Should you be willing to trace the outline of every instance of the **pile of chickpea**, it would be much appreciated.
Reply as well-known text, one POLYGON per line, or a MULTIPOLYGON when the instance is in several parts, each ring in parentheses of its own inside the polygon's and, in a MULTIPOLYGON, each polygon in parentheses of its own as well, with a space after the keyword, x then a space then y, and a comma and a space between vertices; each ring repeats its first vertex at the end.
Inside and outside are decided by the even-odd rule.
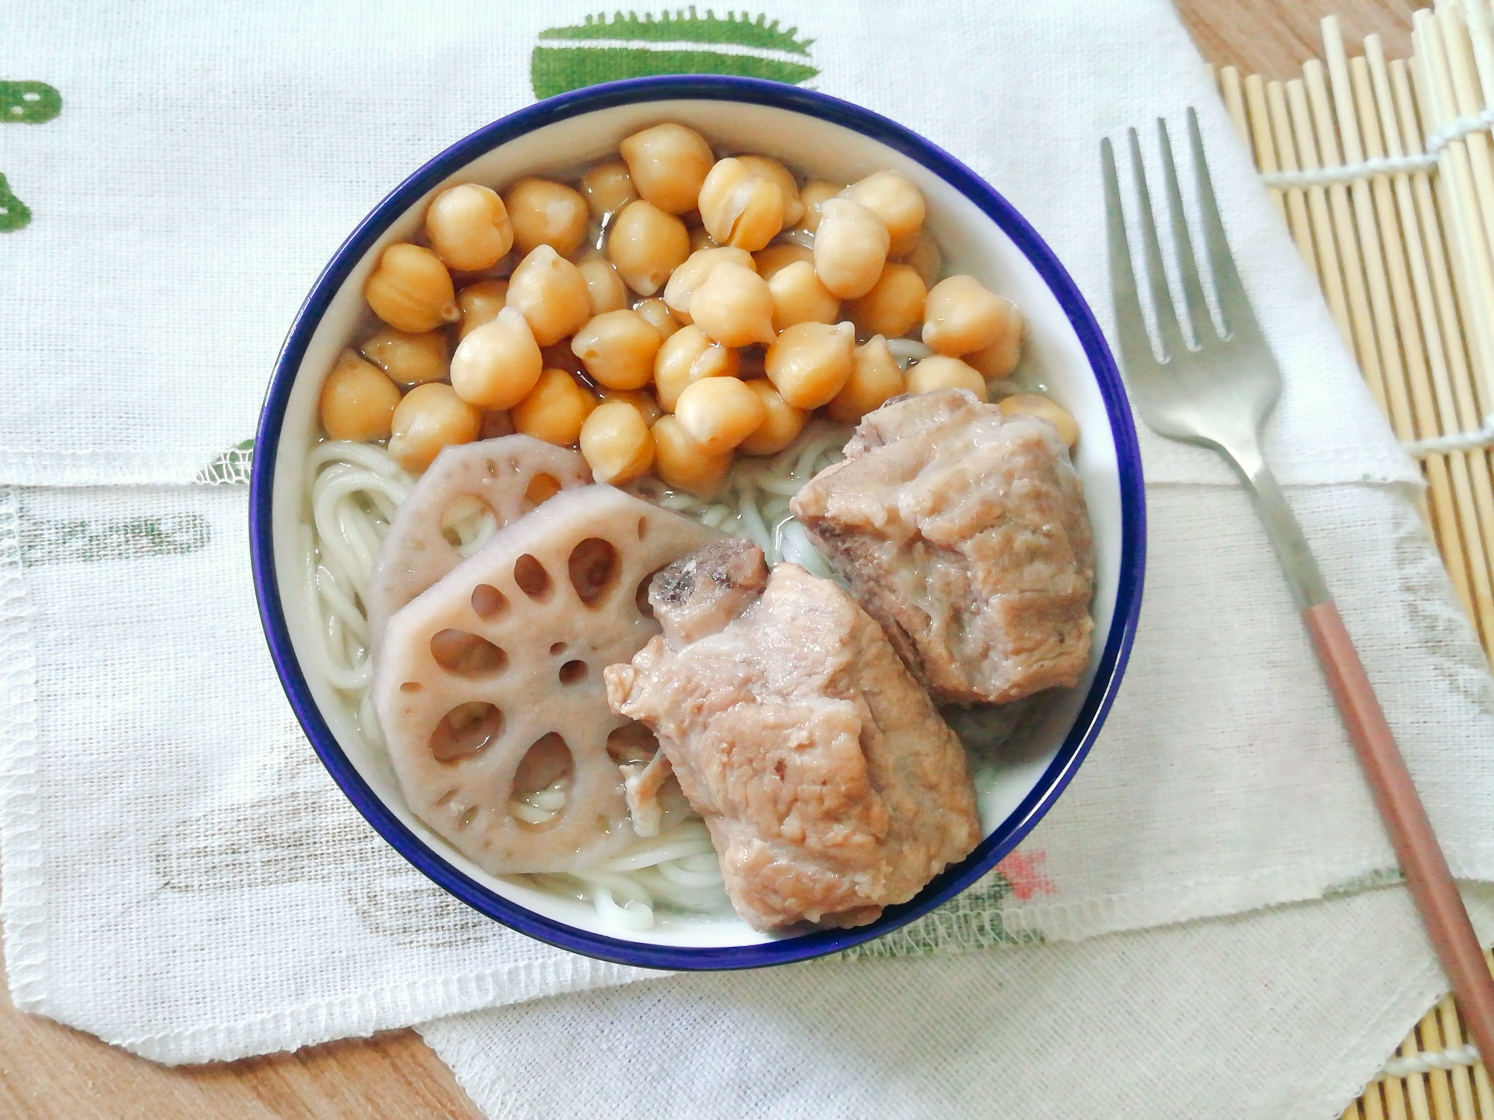
MULTIPOLYGON (((988 400, 987 380, 1006 377, 1018 362, 1024 325, 1017 307, 964 274, 937 281, 940 251, 923 228, 926 202, 913 182, 884 170, 849 185, 812 180, 801 185, 781 162, 759 154, 717 158, 704 136, 675 122, 638 131, 621 142, 619 156, 590 167, 576 187, 540 178, 522 178, 502 194, 470 182, 441 191, 426 210, 423 245, 401 242, 387 246, 363 289, 368 305, 385 326, 340 356, 323 385, 319 418, 330 439, 382 441, 405 469, 422 472, 444 446, 514 431, 580 449, 598 481, 621 485, 651 471, 668 486, 708 497, 721 484, 737 452, 770 456, 791 444, 815 410, 849 423, 898 395, 958 386, 988 400), (916 330, 931 353, 903 372, 887 344, 916 330), (518 256, 507 279, 495 278, 518 256)), ((999 401, 1003 410, 1049 418, 1070 447, 1079 433, 1071 415, 1042 395, 1018 394, 999 401)))

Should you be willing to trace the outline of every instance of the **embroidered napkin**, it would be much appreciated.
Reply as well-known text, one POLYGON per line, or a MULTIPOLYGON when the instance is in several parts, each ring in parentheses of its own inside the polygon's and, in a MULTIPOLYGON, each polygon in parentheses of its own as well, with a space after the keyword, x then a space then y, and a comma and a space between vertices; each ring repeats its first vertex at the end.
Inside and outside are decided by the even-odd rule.
MULTIPOLYGON (((1031 218, 1108 321, 1097 139, 1197 104, 1240 270, 1288 380, 1267 444, 1324 567, 1459 877, 1494 880, 1491 681, 1409 499, 1417 475, 1374 410, 1295 251, 1258 188, 1182 28, 1164 2, 898 6, 780 2, 762 23, 688 13, 667 21, 587 22, 589 7, 567 0, 534 10, 455 3, 428 12, 379 5, 356 20, 282 3, 223 14, 161 2, 120 15, 82 5, 13 29, 4 62, 62 92, 55 120, 0 129, 0 167, 31 219, 0 237, 0 274, 20 281, 0 304, 0 372, 30 387, 0 423, 0 567, 0 848, 7 965, 15 1002, 166 1062, 233 1057, 655 975, 568 956, 508 932, 457 905, 398 860, 341 799, 290 719, 259 638, 248 577, 243 488, 145 485, 189 480, 249 432, 278 339, 319 266, 377 197, 445 143, 555 87, 676 64, 796 79, 881 110, 928 135, 988 177, 1031 218)), ((936 914, 858 954, 919 959, 815 966, 851 980, 822 1003, 852 1009, 885 981, 928 965, 950 984, 964 963, 933 964, 929 951, 1081 938, 1341 894, 1394 879, 1393 859, 1261 530, 1241 492, 1211 455, 1143 435, 1149 485, 1149 572, 1141 632, 1122 694, 1091 759, 1034 835, 979 887, 936 914)), ((528 1061, 499 1028, 511 1020, 443 1025, 439 1044, 469 1083, 482 1067, 519 1076, 528 1061)), ((734 988, 684 977, 638 991, 695 993, 722 1018, 734 1014, 734 988)), ((1054 975, 1053 1001, 1084 1005, 1094 967, 1054 975)), ((1017 1046, 1022 1032, 995 1007, 991 1029, 980 1048, 1017 1046)), ((1214 1036, 1221 1046, 1263 1028, 1258 1007, 1214 1036)), ((1184 967, 1167 990, 1174 1010, 1195 998, 1184 967)), ((1385 952, 1365 939, 1341 938, 1346 962, 1385 952)), ((1358 1065, 1385 1056, 1379 1036, 1355 1040, 1358 1065)), ((1411 960, 1419 942, 1404 923, 1386 934, 1411 960)), ((1343 906, 1303 910, 1341 934, 1343 906)), ((1157 1021, 1157 1039, 1180 1039, 1187 1017, 1157 1021)), ((552 1014, 587 1016, 596 1005, 557 1002, 552 1014)), ((1229 955, 1218 947, 1194 952, 1192 970, 1229 955)))

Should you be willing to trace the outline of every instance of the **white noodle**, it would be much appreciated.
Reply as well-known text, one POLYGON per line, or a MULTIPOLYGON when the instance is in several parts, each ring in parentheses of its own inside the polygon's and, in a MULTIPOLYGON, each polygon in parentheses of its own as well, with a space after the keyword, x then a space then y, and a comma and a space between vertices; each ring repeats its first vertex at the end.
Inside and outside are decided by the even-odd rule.
MULTIPOLYGON (((328 440, 316 446, 307 457, 307 512, 309 523, 301 528, 307 559, 307 596, 318 640, 317 662, 328 684, 341 694, 367 745, 381 752, 385 747, 372 706, 368 624, 361 600, 378 551, 398 505, 406 499, 415 482, 381 447, 328 440)), ((657 837, 642 840, 632 849, 574 874, 537 874, 510 877, 556 895, 590 901, 604 925, 625 933, 653 928, 660 905, 679 911, 721 913, 729 909, 718 859, 702 820, 694 816, 657 837)), ((654 481, 637 486, 636 492, 664 507, 730 533, 746 536, 763 549, 771 565, 781 559, 798 563, 819 575, 834 574, 788 511, 788 501, 812 475, 838 459, 850 429, 817 420, 793 444, 771 459, 740 459, 720 494, 709 500, 665 490, 654 481)), ((441 527, 456 538, 459 552, 471 556, 497 531, 496 523, 485 507, 457 508, 441 527)), ((544 824, 564 810, 565 779, 507 804, 508 812, 527 824, 544 824)))
POLYGON ((892 356, 905 371, 909 363, 929 356, 933 353, 932 349, 921 341, 905 338, 896 338, 887 340, 887 347, 892 356))
POLYGON ((594 892, 593 903, 599 914, 605 921, 629 931, 642 931, 652 928, 655 920, 653 910, 647 903, 636 899, 631 899, 621 907, 616 905, 608 888, 600 887, 594 892))

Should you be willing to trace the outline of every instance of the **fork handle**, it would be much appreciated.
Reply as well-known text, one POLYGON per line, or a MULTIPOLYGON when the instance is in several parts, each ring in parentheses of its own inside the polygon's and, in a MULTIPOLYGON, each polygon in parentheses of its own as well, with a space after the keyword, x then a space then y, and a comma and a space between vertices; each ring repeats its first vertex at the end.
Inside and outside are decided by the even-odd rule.
POLYGON ((1394 847, 1407 884, 1435 952, 1450 981, 1464 1022, 1485 1062, 1494 1062, 1494 981, 1419 796, 1356 651, 1333 601, 1327 600, 1305 608, 1302 614, 1338 707, 1394 847))
POLYGON ((1394 848, 1397 859, 1432 946, 1452 986, 1465 1024, 1485 1063, 1494 1063, 1494 982, 1443 853, 1373 689, 1304 536, 1253 435, 1245 433, 1223 448, 1246 482, 1304 620, 1356 754, 1394 848))

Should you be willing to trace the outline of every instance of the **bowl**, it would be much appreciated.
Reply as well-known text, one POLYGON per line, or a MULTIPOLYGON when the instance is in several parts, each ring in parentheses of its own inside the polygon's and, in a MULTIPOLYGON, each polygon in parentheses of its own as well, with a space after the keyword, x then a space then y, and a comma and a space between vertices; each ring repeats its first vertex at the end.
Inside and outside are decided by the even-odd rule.
POLYGON ((1144 560, 1144 491, 1135 431, 1120 377, 1091 311, 1055 255, 1010 203, 959 161, 906 128, 863 108, 808 90, 764 80, 713 76, 668 76, 610 83, 551 98, 488 125, 443 152, 405 180, 363 220, 322 271, 289 332, 272 376, 256 440, 251 483, 252 570, 268 646, 288 697, 312 745, 349 800, 395 849, 432 881, 475 909, 517 931, 571 951, 629 965, 680 970, 754 967, 801 960, 841 950, 891 931, 940 905, 990 871, 1053 805, 1094 742, 1121 680, 1140 606, 1144 560), (1049 695, 1015 741, 975 770, 985 838, 968 858, 934 878, 917 897, 862 927, 777 937, 756 933, 736 918, 681 917, 624 937, 602 925, 593 907, 486 874, 447 845, 409 811, 386 757, 363 742, 338 696, 301 655, 310 648, 309 574, 301 535, 303 471, 316 432, 319 383, 360 319, 363 283, 386 244, 414 235, 430 198, 456 181, 474 181, 499 186, 525 175, 572 171, 612 150, 631 131, 666 119, 691 124, 724 149, 769 153, 802 170, 848 182, 877 169, 892 168, 911 178, 928 198, 928 227, 944 249, 950 271, 969 272, 1022 307, 1030 326, 1024 361, 1041 370, 1047 390, 1076 416, 1083 434, 1074 461, 1085 486, 1096 541, 1095 637, 1090 667, 1077 687, 1049 695))

